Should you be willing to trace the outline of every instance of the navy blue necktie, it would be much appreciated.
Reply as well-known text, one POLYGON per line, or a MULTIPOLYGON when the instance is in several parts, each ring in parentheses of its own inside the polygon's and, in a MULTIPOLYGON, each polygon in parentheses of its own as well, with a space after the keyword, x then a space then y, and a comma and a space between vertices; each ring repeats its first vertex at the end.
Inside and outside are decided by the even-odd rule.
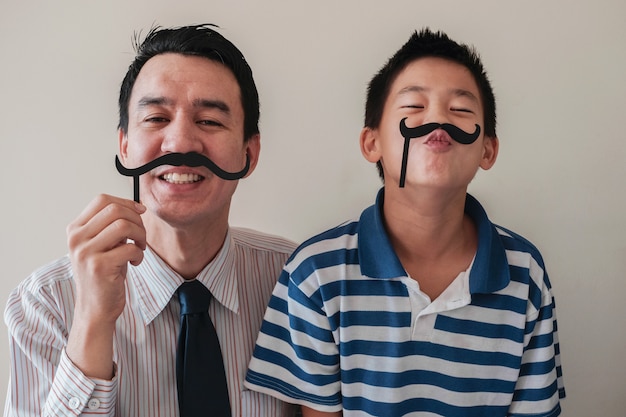
POLYGON ((229 398, 221 350, 215 329, 208 313, 208 309, 212 296, 208 289, 199 281, 195 280, 184 283, 179 287, 178 292, 181 308, 181 328, 179 336, 176 363, 180 417, 231 417, 229 398))

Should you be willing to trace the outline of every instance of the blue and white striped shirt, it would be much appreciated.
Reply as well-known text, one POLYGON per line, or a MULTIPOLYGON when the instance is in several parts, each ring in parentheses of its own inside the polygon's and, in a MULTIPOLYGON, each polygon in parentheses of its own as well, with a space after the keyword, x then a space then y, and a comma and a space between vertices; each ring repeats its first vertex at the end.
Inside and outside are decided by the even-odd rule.
POLYGON ((478 231, 478 248, 473 263, 432 304, 406 273, 387 238, 381 215, 383 194, 382 190, 375 205, 365 210, 358 221, 348 222, 308 240, 290 257, 272 295, 246 379, 246 386, 284 400, 328 412, 342 410, 345 416, 555 416, 560 414, 559 399, 564 397, 553 295, 540 253, 533 245, 518 235, 492 224, 480 204, 468 194, 465 212, 473 219, 478 231))

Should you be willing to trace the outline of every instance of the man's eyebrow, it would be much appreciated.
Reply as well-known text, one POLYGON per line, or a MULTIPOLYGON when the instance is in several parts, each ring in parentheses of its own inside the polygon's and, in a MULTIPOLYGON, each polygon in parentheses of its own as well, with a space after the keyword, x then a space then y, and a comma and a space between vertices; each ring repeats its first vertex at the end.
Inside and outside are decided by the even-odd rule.
POLYGON ((230 114, 231 110, 227 103, 221 100, 201 99, 196 99, 193 103, 194 107, 204 108, 209 109, 216 109, 226 114, 230 114))
POLYGON ((141 98, 138 102, 138 106, 139 108, 146 107, 154 105, 167 105, 172 104, 172 100, 169 99, 165 97, 160 97, 146 96, 141 98))
MULTIPOLYGON (((225 102, 221 100, 201 99, 197 99, 193 101, 193 106, 199 108, 216 109, 226 114, 230 114, 230 108, 225 102)), ((162 106, 173 105, 174 101, 169 98, 161 96, 146 96, 141 98, 138 102, 138 108, 153 106, 162 106)))

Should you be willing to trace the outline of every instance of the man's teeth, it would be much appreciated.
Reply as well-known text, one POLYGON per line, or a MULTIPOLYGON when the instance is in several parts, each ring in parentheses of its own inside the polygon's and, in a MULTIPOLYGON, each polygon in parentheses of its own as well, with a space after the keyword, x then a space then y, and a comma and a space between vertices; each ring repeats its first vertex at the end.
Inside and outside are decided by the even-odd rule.
POLYGON ((197 174, 177 173, 168 173, 162 176, 164 180, 170 183, 179 184, 191 183, 199 181, 201 178, 201 176, 197 174))

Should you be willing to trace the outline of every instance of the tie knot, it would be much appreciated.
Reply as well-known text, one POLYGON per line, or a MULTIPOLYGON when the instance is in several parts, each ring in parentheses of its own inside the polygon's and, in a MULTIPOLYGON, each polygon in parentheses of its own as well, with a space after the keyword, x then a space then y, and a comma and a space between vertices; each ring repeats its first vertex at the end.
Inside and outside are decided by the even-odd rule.
POLYGON ((181 314, 206 313, 208 310, 212 295, 208 289, 198 280, 195 280, 186 282, 181 285, 178 290, 179 299, 181 307, 181 314))

